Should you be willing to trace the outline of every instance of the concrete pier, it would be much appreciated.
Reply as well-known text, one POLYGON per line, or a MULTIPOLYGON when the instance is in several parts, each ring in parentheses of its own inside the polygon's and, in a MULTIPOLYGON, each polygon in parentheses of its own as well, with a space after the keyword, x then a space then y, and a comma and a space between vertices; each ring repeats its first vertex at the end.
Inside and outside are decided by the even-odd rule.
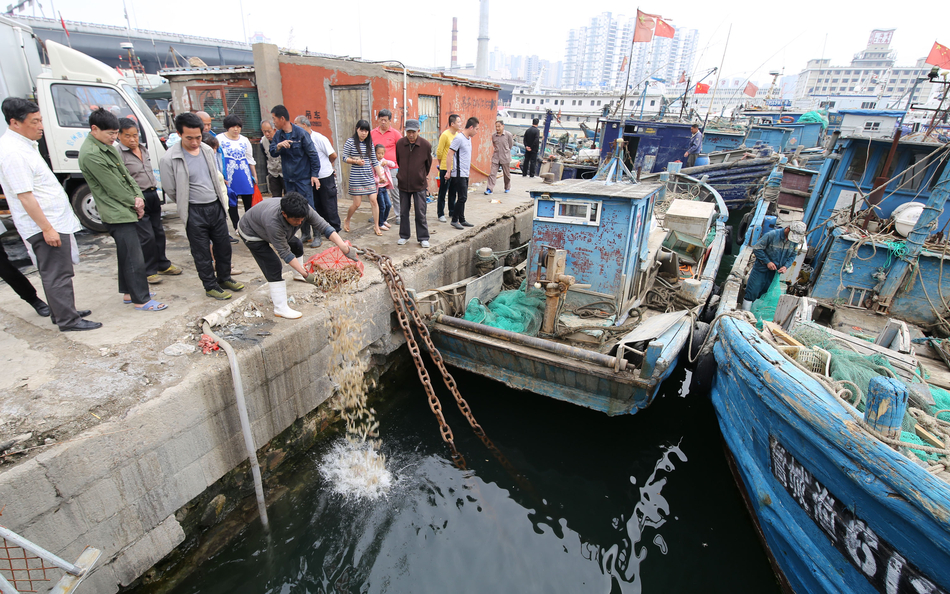
MULTIPOLYGON (((75 281, 78 308, 94 310, 89 319, 104 322, 102 330, 63 334, 46 318, 41 318, 6 285, 0 286, 0 398, 0 523, 67 559, 75 559, 87 544, 102 549, 104 555, 82 591, 109 594, 134 581, 182 542, 186 535, 175 514, 246 459, 227 360, 222 354, 165 354, 175 344, 195 345, 200 333, 197 320, 226 304, 206 297, 194 268, 182 225, 172 205, 167 205, 168 257, 185 271, 151 288, 170 307, 161 313, 140 312, 122 303, 116 282, 115 246, 107 235, 84 236, 75 281)), ((288 290, 304 317, 298 320, 274 319, 265 280, 243 244, 234 244, 233 264, 247 288, 233 297, 247 296, 221 331, 238 351, 255 441, 261 449, 298 420, 319 409, 330 396, 326 298, 308 284, 288 282, 288 290)), ((406 246, 397 246, 398 226, 376 238, 369 223, 369 206, 366 202, 354 218, 354 230, 343 237, 391 256, 409 288, 422 290, 454 282, 474 273, 475 251, 482 246, 502 251, 529 239, 532 213, 526 189, 540 183, 513 175, 513 192, 484 195, 484 184, 471 188, 466 213, 476 227, 460 231, 437 221, 434 202, 428 208, 432 248, 421 249, 414 236, 406 246)), ((364 355, 386 358, 403 344, 402 335, 391 326, 392 301, 376 267, 368 262, 358 293, 366 322, 361 339, 364 355)), ((38 274, 27 275, 43 296, 38 274)), ((351 202, 341 195, 339 202, 342 215, 351 202)), ((278 460, 265 462, 265 472, 272 471, 278 460)), ((306 248, 305 259, 321 250, 306 248)))

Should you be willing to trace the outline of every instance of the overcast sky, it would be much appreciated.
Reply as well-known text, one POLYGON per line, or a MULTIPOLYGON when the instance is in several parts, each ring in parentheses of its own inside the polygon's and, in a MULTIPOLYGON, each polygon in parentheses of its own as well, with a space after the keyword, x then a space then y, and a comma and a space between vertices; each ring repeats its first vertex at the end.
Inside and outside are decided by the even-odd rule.
MULTIPOLYGON (((872 29, 897 29, 891 46, 898 51, 898 65, 911 65, 928 54, 935 40, 950 47, 950 4, 940 1, 901 4, 879 0, 856 2, 833 1, 786 3, 763 3, 686 0, 671 2, 652 1, 640 10, 661 15, 675 26, 700 30, 700 55, 695 71, 719 65, 725 52, 724 75, 768 82, 768 70, 784 70, 786 75, 799 73, 809 59, 825 56, 836 66, 849 63, 854 53, 864 48, 872 29)), ((357 1, 243 0, 244 26, 249 37, 259 30, 280 46, 377 60, 396 59, 415 67, 447 66, 450 60, 452 16, 459 17, 459 62, 475 63, 478 29, 478 0, 454 2, 357 1)), ((510 54, 539 55, 542 59, 563 60, 568 29, 583 26, 598 13, 635 14, 636 5, 606 0, 522 2, 502 2, 494 0, 490 2, 489 45, 510 54)), ((239 0, 125 0, 133 27, 239 40, 244 37, 239 0)), ((94 11, 87 0, 40 0, 47 17, 58 11, 67 19, 125 26, 122 0, 96 0, 94 11)))

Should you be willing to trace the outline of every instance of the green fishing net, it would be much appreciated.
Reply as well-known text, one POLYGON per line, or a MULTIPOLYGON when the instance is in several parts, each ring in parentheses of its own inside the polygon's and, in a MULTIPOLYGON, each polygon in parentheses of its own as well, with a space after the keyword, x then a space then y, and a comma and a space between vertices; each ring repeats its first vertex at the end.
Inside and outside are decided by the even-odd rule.
MULTIPOLYGON (((912 443, 918 445, 928 445, 915 434, 914 432, 902 431, 900 436, 900 440, 906 443, 912 443)), ((940 455, 933 453, 929 453, 919 450, 910 448, 910 451, 914 453, 919 459, 926 461, 934 461, 938 459, 940 455)))
POLYGON ((467 306, 464 317, 465 320, 529 336, 536 336, 542 325, 545 302, 545 295, 543 290, 532 287, 525 291, 525 280, 518 290, 503 291, 487 305, 483 304, 476 298, 472 299, 467 306))
POLYGON ((781 295, 785 293, 785 285, 780 279, 781 275, 776 273, 771 284, 766 292, 753 303, 751 310, 757 321, 756 328, 762 330, 764 321, 773 321, 776 309, 781 295))

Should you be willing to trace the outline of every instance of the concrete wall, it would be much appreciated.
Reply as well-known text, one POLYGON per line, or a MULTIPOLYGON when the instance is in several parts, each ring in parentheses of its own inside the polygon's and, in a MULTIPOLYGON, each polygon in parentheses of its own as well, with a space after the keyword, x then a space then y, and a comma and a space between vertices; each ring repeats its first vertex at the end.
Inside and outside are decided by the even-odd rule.
MULTIPOLYGON (((71 561, 88 545, 102 549, 103 557, 80 591, 109 594, 132 582, 183 542, 185 535, 176 513, 246 459, 228 364, 225 356, 191 354, 193 369, 183 381, 129 411, 122 419, 102 423, 69 442, 55 446, 0 473, 0 505, 3 509, 2 524, 71 561)), ((329 351, 325 314, 276 325, 271 335, 258 345, 236 344, 256 443, 259 449, 333 395, 328 375, 329 351)), ((454 282, 474 273, 474 250, 485 245, 497 250, 508 249, 513 236, 524 242, 530 235, 531 211, 526 207, 483 228, 475 238, 461 238, 438 253, 429 252, 410 258, 398 266, 408 287, 429 288, 454 282)), ((365 313, 362 343, 364 354, 391 354, 403 343, 402 335, 391 331, 392 302, 375 266, 369 265, 359 294, 365 313)))
MULTIPOLYGON (((472 170, 472 182, 484 181, 489 170, 492 150, 490 136, 494 131, 498 105, 498 88, 484 84, 468 83, 462 79, 438 77, 410 71, 407 77, 405 104, 403 100, 403 77, 400 69, 350 60, 303 56, 280 55, 277 60, 279 64, 279 76, 258 76, 258 87, 264 111, 265 97, 279 95, 271 87, 280 84, 279 92, 292 117, 307 115, 311 121, 314 129, 328 137, 336 145, 339 136, 334 124, 332 94, 332 87, 357 86, 368 87, 370 112, 374 128, 376 115, 380 109, 391 109, 395 127, 402 131, 405 105, 405 119, 418 119, 418 95, 437 96, 440 101, 439 112, 440 130, 446 129, 449 114, 456 113, 466 119, 474 115, 481 122, 478 133, 473 140, 473 163, 479 171, 472 170)), ((255 45, 255 70, 260 73, 273 68, 274 58, 255 45)), ((347 130, 344 137, 351 134, 353 130, 347 130)), ((265 108, 269 115, 271 104, 265 108)))

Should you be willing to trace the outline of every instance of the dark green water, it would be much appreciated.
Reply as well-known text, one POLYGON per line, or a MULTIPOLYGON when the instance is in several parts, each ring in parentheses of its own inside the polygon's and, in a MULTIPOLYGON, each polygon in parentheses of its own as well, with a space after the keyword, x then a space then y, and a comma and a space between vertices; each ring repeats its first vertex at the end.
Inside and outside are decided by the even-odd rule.
POLYGON ((272 531, 268 539, 256 520, 229 547, 201 567, 175 593, 261 593, 384 592, 440 593, 575 592, 772 592, 779 591, 726 463, 713 410, 705 394, 683 397, 686 372, 678 369, 664 386, 664 392, 650 409, 633 416, 615 417, 509 389, 480 377, 458 371, 454 375, 484 430, 524 478, 517 481, 476 438, 444 389, 439 391, 446 417, 470 469, 462 472, 450 462, 421 388, 413 385, 395 391, 391 407, 380 419, 383 450, 398 482, 387 497, 374 501, 348 499, 334 493, 317 470, 332 444, 311 452, 289 487, 289 493, 269 509, 272 531))

